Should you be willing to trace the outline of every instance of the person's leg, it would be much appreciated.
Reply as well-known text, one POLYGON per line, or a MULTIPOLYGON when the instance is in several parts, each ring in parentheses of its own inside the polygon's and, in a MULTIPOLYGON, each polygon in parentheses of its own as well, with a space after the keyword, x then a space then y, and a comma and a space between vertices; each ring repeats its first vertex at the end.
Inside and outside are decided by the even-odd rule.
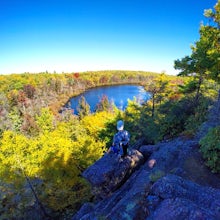
POLYGON ((120 156, 123 156, 124 155, 123 146, 121 144, 119 151, 120 156))
POLYGON ((128 145, 124 145, 122 146, 123 148, 123 156, 127 156, 127 153, 128 145))

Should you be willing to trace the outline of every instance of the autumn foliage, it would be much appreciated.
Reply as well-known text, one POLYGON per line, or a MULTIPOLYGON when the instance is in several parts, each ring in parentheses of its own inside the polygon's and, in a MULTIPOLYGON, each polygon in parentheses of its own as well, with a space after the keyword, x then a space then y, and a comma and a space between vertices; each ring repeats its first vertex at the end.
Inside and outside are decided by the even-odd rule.
MULTIPOLYGON (((184 86, 191 79, 162 74, 128 71, 105 71, 101 72, 92 72, 68 74, 48 74, 50 73, 11 75, 0 76, 0 190, 1 194, 0 205, 0 213, 5 219, 22 218, 26 211, 40 203, 52 217, 60 217, 67 212, 74 213, 82 203, 91 199, 90 187, 81 177, 81 172, 101 157, 110 145, 115 131, 115 124, 118 119, 124 119, 127 129, 131 134, 131 145, 141 138, 144 138, 146 143, 152 143, 172 137, 185 132, 186 128, 192 133, 190 126, 191 121, 202 122, 201 111, 205 113, 206 107, 197 108, 193 107, 192 111, 188 112, 185 107, 191 101, 190 97, 186 98, 184 86), (83 98, 79 104, 78 115, 74 115, 71 109, 66 109, 65 105, 72 96, 76 96, 93 87, 129 83, 143 85, 147 91, 151 92, 154 96, 141 107, 135 100, 129 100, 127 109, 123 112, 110 103, 107 96, 101 97, 95 112, 91 113, 90 108, 83 98), (183 122, 188 120, 188 124, 183 122)), ((205 91, 209 91, 212 97, 216 97, 216 92, 213 88, 215 83, 209 82, 203 86, 205 91), (205 86, 209 85, 209 90, 205 86)))

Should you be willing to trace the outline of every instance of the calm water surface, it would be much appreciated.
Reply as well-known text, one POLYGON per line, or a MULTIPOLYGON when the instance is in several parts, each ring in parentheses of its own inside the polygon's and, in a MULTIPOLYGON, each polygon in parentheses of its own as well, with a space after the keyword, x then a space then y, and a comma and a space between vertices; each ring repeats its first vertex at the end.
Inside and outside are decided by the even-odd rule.
POLYGON ((77 107, 81 96, 84 96, 87 102, 90 106, 90 109, 93 113, 95 110, 97 105, 100 101, 103 96, 103 95, 107 96, 110 102, 114 102, 114 103, 119 109, 123 110, 127 107, 128 101, 128 99, 133 100, 135 96, 136 98, 138 103, 142 104, 143 102, 147 101, 150 97, 150 93, 146 92, 142 86, 134 85, 119 85, 115 86, 111 86, 99 87, 91 89, 78 96, 74 97, 70 99, 70 105, 71 109, 73 109, 74 114, 77 114, 77 107))

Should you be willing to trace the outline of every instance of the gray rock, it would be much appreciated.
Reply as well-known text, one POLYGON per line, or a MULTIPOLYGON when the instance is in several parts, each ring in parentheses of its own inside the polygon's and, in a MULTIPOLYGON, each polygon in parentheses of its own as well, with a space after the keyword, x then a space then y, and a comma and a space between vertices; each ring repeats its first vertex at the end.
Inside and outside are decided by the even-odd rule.
POLYGON ((88 208, 86 211, 84 206, 74 217, 73 220, 94 219, 106 219, 110 220, 121 219, 121 220, 134 219, 144 220, 148 215, 146 195, 150 190, 151 184, 148 177, 149 175, 149 171, 146 167, 142 166, 139 170, 135 171, 125 183, 117 190, 110 196, 96 203, 92 211, 88 213, 88 208))
POLYGON ((176 199, 167 199, 163 201, 155 212, 152 213, 154 214, 146 219, 151 220, 155 219, 166 220, 191 220, 195 219, 196 220, 200 219, 205 220, 211 220, 220 219, 215 216, 208 210, 204 210, 198 205, 188 200, 179 198, 174 198, 176 199))
POLYGON ((139 150, 143 155, 145 158, 145 159, 149 158, 150 155, 159 149, 159 146, 157 145, 144 145, 142 146, 141 146, 139 150))
MULTIPOLYGON (((87 215, 89 212, 91 216, 91 212, 92 213, 94 209, 94 205, 91 203, 85 203, 77 213, 72 219, 73 220, 77 220, 82 219, 88 216, 87 215)), ((89 219, 88 217, 87 219, 89 219)))
POLYGON ((220 190, 209 187, 204 187, 190 181, 184 180, 183 178, 173 175, 168 175, 158 180, 152 187, 151 192, 152 196, 157 196, 161 201, 159 205, 151 211, 151 216, 150 214, 149 219, 209 219, 220 219, 220 190))
POLYGON ((94 195, 95 195, 97 199, 102 199, 108 196, 122 185, 134 171, 136 169, 144 162, 144 158, 142 154, 138 151, 137 150, 133 150, 130 155, 126 157, 121 161, 120 162, 116 154, 112 153, 106 154, 99 160, 82 173, 83 177, 89 181, 92 187, 92 191, 94 195))
MULTIPOLYGON (((178 138, 169 142, 163 143, 156 145, 158 149, 152 153, 148 160, 140 167, 136 166, 129 178, 124 175, 118 182, 117 175, 120 177, 122 171, 131 169, 132 163, 125 160, 120 165, 116 158, 107 155, 96 163, 92 170, 87 171, 86 177, 89 178, 94 169, 98 172, 97 179, 93 176, 90 180, 96 190, 99 185, 99 193, 105 193, 104 199, 97 201, 90 211, 80 210, 80 218, 73 219, 106 219, 111 220, 120 219, 124 220, 131 219, 139 219, 141 220, 150 219, 212 219, 218 215, 218 207, 220 207, 218 198, 220 190, 204 186, 208 184, 199 177, 194 179, 190 170, 194 168, 195 162, 191 168, 185 169, 185 162, 192 158, 192 152, 196 151, 197 147, 197 143, 192 140, 185 140, 178 138), (189 178, 199 182, 202 182, 203 186, 190 181, 189 178), (102 188, 102 184, 106 184, 107 192, 102 188), (103 163, 110 165, 103 169, 103 163), (112 183, 113 179, 117 184, 112 183), (215 198, 214 201, 210 198, 215 198), (165 214, 161 215, 162 211, 165 214), (105 174, 103 178, 102 174, 105 174), (114 170, 112 175, 112 170, 114 170)), ((136 151, 137 155, 143 155, 136 151)))

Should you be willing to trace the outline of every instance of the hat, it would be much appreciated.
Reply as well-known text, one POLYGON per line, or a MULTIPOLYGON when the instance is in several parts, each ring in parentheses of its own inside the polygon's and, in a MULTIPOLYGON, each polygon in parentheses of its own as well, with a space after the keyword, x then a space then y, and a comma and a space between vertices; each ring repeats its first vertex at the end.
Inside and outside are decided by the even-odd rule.
POLYGON ((120 119, 117 123, 117 130, 121 131, 122 130, 124 129, 124 122, 121 120, 120 119))

